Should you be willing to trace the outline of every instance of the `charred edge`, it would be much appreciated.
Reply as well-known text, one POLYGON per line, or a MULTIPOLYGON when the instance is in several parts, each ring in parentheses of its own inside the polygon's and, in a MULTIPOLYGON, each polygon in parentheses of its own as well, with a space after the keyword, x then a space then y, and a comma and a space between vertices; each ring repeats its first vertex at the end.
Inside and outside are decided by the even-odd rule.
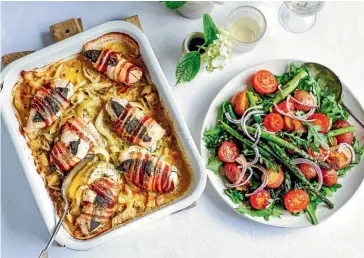
POLYGON ((57 114, 59 112, 60 108, 52 99, 47 96, 44 100, 50 105, 52 110, 53 114, 57 114))
POLYGON ((50 171, 53 172, 57 171, 57 168, 55 164, 51 164, 50 167, 50 171))
POLYGON ((91 62, 96 63, 99 56, 100 56, 101 52, 101 50, 88 50, 81 53, 85 58, 86 58, 90 60, 91 62))
POLYGON ((130 170, 128 169, 130 169, 133 162, 133 160, 131 159, 129 159, 124 161, 116 168, 119 170, 123 172, 128 171, 130 170))
POLYGON ((145 166, 145 171, 149 177, 150 176, 151 176, 153 172, 154 166, 154 164, 152 160, 151 160, 147 161, 147 162, 145 166))

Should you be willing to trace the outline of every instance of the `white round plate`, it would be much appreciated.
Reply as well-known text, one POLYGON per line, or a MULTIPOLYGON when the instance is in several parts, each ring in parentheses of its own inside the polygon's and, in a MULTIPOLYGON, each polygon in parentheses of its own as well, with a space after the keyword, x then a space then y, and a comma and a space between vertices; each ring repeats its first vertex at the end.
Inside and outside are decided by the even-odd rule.
MULTIPOLYGON (((223 101, 230 100, 233 95, 237 92, 245 89, 247 84, 251 85, 250 81, 253 74, 259 70, 267 70, 277 75, 281 74, 287 70, 291 61, 297 65, 301 65, 305 62, 298 60, 280 59, 282 60, 272 60, 255 66, 240 73, 234 78, 220 91, 212 102, 207 113, 202 127, 200 147, 203 161, 206 166, 208 163, 209 153, 204 144, 203 139, 203 132, 212 127, 216 127, 217 110, 223 101)), ((320 223, 335 213, 352 197, 359 187, 364 177, 364 162, 362 162, 349 172, 345 178, 339 178, 339 183, 343 185, 330 199, 334 204, 334 209, 330 210, 323 205, 320 205, 317 210, 317 217, 320 223)), ((250 219, 261 223, 279 227, 301 227, 312 226, 305 214, 297 217, 291 215, 286 211, 280 218, 270 218, 268 222, 259 217, 252 217, 248 215, 241 215, 250 219)), ((348 108, 352 110, 361 120, 364 120, 364 112, 359 103, 355 97, 343 82, 343 91, 344 101, 348 108)), ((208 169, 208 176, 214 188, 225 202, 234 210, 239 206, 233 203, 224 192, 225 187, 221 178, 213 172, 208 169)), ((357 127, 355 134, 359 141, 362 142, 364 138, 364 130, 354 119, 350 117, 349 122, 357 127)))

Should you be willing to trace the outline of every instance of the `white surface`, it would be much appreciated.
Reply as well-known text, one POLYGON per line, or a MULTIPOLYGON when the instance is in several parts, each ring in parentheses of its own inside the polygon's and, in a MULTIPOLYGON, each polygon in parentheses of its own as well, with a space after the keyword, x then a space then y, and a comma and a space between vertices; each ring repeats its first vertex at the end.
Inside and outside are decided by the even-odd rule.
MULTIPOLYGON (((222 90, 218 93, 212 102, 206 114, 201 131, 201 139, 200 148, 203 161, 207 166, 210 154, 203 141, 203 134, 207 129, 215 127, 217 122, 217 111, 223 102, 230 99, 238 92, 246 89, 248 85, 251 85, 252 76, 259 70, 267 70, 278 75, 286 71, 291 63, 295 63, 297 67, 302 65, 304 61, 292 59, 275 59, 257 65, 243 71, 226 84, 222 90)), ((316 213, 319 224, 336 213, 343 207, 359 188, 364 178, 364 163, 361 163, 350 171, 350 175, 344 178, 340 178, 338 182, 342 185, 339 192, 329 199, 334 203, 334 209, 330 210, 324 205, 318 206, 316 213)), ((241 215, 253 220, 265 224, 273 226, 291 228, 312 226, 306 215, 296 216, 292 216, 289 212, 285 211, 280 218, 270 218, 268 222, 261 217, 255 217, 245 214, 241 215)), ((229 197, 223 192, 226 188, 220 175, 216 175, 213 171, 208 170, 208 174, 210 181, 220 196, 234 210, 241 205, 233 203, 229 197)), ((343 95, 346 100, 351 100, 346 102, 347 107, 355 113, 359 118, 364 119, 364 114, 363 110, 353 94, 347 87, 343 80, 343 95)), ((349 122, 356 127, 355 136, 364 141, 364 130, 353 118, 349 118, 349 122)))
POLYGON ((114 230, 111 230, 99 236, 86 241, 75 240, 62 226, 56 237, 56 241, 61 245, 76 250, 83 250, 92 248, 118 236, 123 236, 126 232, 131 231, 137 227, 144 225, 154 220, 171 214, 192 205, 201 195, 206 185, 206 173, 196 146, 188 129, 180 114, 178 113, 167 81, 149 43, 145 35, 136 27, 126 22, 120 20, 107 22, 72 37, 64 40, 27 56, 8 65, 1 73, 4 88, 1 93, 1 98, 3 110, 3 117, 14 143, 15 148, 18 153, 30 186, 43 218, 46 224, 48 231, 52 233, 56 225, 55 216, 55 210, 48 193, 44 185, 43 179, 36 173, 36 169, 32 156, 25 139, 18 131, 19 123, 16 117, 11 100, 12 89, 18 80, 21 71, 37 68, 72 56, 80 51, 85 43, 110 32, 122 32, 128 34, 139 43, 140 51, 146 66, 150 74, 151 79, 155 84, 160 97, 166 109, 174 123, 178 137, 189 161, 194 174, 190 192, 175 202, 131 222, 114 230))
MULTIPOLYGON (((144 30, 168 79, 177 103, 197 144, 199 140, 199 134, 205 112, 215 95, 227 82, 241 71, 257 63, 276 58, 294 58, 321 62, 337 71, 356 96, 363 96, 364 19, 363 15, 364 3, 327 3, 317 18, 315 26, 309 31, 303 34, 295 34, 287 32, 280 26, 277 15, 280 3, 253 3, 266 15, 268 23, 267 33, 256 49, 249 53, 235 55, 231 65, 223 71, 212 74, 202 74, 192 83, 175 87, 174 68, 181 53, 181 45, 184 39, 190 32, 201 30, 202 20, 189 20, 164 8, 157 3, 97 3, 2 3, 1 18, 1 44, 3 53, 41 48, 51 43, 48 25, 73 17, 82 17, 85 30, 104 22, 136 14, 140 15, 144 30)), ((362 246, 364 231, 363 215, 364 211, 364 191, 363 186, 343 209, 324 223, 316 227, 297 229, 281 229, 259 224, 240 217, 223 202, 208 183, 206 190, 195 208, 162 219, 87 252, 77 252, 57 247, 51 248, 50 257, 229 257, 364 257, 362 246)), ((4 257, 36 257, 45 245, 49 236, 24 175, 6 129, 2 127, 1 153, 2 241, 1 251, 4 257)), ((227 3, 216 7, 212 14, 219 25, 223 25, 229 11, 243 3, 227 3)), ((364 105, 364 98, 360 97, 361 104, 364 105)))

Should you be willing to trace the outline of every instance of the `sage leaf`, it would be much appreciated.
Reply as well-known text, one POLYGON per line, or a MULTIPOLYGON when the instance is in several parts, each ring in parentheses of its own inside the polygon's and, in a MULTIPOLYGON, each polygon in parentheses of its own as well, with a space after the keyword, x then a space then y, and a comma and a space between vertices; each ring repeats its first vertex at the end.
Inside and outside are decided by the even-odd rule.
POLYGON ((173 10, 177 9, 183 6, 186 2, 187 1, 161 1, 168 9, 173 10))
POLYGON ((204 32, 205 42, 207 45, 207 46, 211 44, 215 40, 217 39, 218 29, 212 18, 209 14, 204 14, 203 19, 203 26, 204 32))
POLYGON ((192 81, 196 76, 199 71, 201 62, 200 57, 198 51, 192 51, 183 56, 178 62, 176 68, 175 74, 177 82, 176 85, 180 83, 183 83, 192 81))

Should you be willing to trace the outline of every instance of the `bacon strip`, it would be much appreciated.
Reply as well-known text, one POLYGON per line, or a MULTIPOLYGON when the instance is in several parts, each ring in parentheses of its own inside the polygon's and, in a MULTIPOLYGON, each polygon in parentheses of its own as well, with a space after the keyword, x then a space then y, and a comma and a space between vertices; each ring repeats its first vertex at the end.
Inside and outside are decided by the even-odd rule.
POLYGON ((142 69, 121 56, 121 54, 110 49, 105 49, 101 50, 88 50, 82 53, 82 54, 92 62, 94 67, 110 79, 129 86, 133 86, 135 83, 139 82, 143 74, 142 69), (96 62, 93 62, 92 57, 96 56, 94 55, 98 55, 96 62))
POLYGON ((112 223, 112 219, 114 211, 115 203, 121 187, 118 183, 111 179, 106 177, 102 177, 93 183, 88 185, 88 188, 84 189, 82 204, 82 211, 81 216, 77 217, 75 225, 79 227, 81 231, 76 231, 75 234, 78 238, 87 239, 95 236, 111 228, 112 223))
POLYGON ((122 161, 118 168, 120 170, 127 173, 128 180, 140 188, 144 190, 152 191, 158 193, 165 193, 173 191, 177 183, 176 179, 177 175, 175 174, 175 178, 172 178, 172 173, 177 173, 177 169, 173 166, 156 156, 140 151, 128 151, 122 155, 122 161))

